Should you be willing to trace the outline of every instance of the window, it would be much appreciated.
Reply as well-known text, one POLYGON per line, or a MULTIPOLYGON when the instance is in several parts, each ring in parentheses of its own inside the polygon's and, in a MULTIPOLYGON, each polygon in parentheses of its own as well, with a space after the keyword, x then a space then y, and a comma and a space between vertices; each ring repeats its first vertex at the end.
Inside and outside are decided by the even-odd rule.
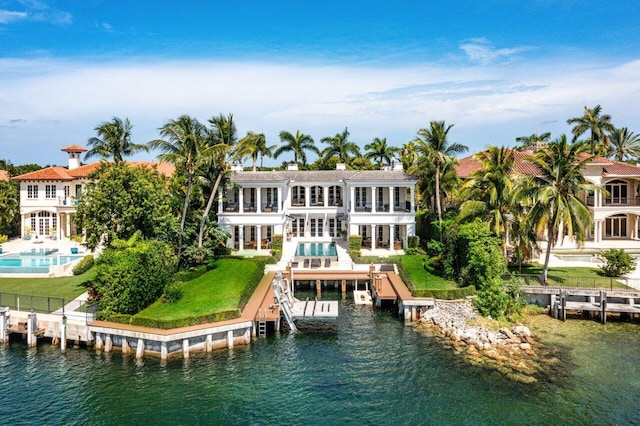
POLYGON ((45 198, 50 199, 55 198, 56 196, 56 185, 45 185, 45 198))
POLYGON ((627 217, 624 215, 618 215, 607 218, 605 224, 605 237, 610 238, 623 238, 627 237, 627 217))
POLYGON ((316 237, 317 235, 316 236, 318 221, 320 220, 315 219, 311 218, 313 219, 310 219, 310 236, 312 237, 316 237))
POLYGON ((381 207, 384 205, 384 188, 380 187, 378 189, 377 187, 378 197, 378 206, 381 207))
POLYGON ((384 233, 383 226, 378 225, 377 227, 378 233, 378 240, 380 241, 384 241, 384 233))
POLYGON ((626 182, 619 180, 615 180, 605 185, 605 188, 608 193, 605 198, 605 204, 608 205, 628 204, 628 185, 626 182))
POLYGON ((363 238, 363 239, 367 237, 367 228, 370 226, 366 225, 360 225, 360 234, 363 238))
POLYGON ((332 218, 328 219, 329 227, 329 233, 330 237, 336 237, 336 219, 330 219, 332 218))
POLYGON ((28 185, 27 188, 27 198, 30 199, 37 199, 38 197, 38 185, 28 185))
POLYGON ((355 191, 356 201, 356 206, 363 207, 366 205, 366 188, 355 187, 355 191))
POLYGON ((400 207, 400 188, 396 187, 394 189, 394 206, 396 207, 400 207))

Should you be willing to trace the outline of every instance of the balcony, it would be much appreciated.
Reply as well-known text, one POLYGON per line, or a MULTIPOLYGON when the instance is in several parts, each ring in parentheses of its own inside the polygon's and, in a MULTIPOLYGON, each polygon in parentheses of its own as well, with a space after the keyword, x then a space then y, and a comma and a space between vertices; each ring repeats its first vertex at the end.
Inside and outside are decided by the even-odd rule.
MULTIPOLYGON (((603 197, 603 202, 602 207, 607 207, 630 206, 640 206, 640 196, 633 197, 603 197)), ((594 200, 594 196, 588 196, 586 200, 586 205, 593 208, 595 204, 594 200)))

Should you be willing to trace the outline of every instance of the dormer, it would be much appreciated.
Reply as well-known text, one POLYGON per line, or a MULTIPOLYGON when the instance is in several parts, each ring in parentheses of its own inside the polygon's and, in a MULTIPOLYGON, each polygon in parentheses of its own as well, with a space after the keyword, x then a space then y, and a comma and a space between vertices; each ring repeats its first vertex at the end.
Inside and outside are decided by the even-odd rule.
POLYGON ((72 170, 80 167, 81 163, 81 157, 82 153, 88 151, 85 148, 77 145, 71 145, 61 149, 61 151, 68 153, 68 170, 72 170))

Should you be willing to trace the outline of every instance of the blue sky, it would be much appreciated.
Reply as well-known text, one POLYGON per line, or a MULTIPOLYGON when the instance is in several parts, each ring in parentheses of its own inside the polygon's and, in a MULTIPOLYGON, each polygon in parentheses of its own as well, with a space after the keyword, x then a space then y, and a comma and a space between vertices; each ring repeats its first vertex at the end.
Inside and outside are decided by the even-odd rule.
MULTIPOLYGON (((490 144, 511 145, 517 136, 550 131, 554 137, 570 131, 565 119, 581 115, 584 106, 600 104, 616 125, 640 133, 640 1, 604 1, 500 0, 435 2, 431 1, 182 1, 178 2, 118 1, 0 1, 0 157, 15 163, 65 164, 65 157, 58 149, 69 144, 85 145, 95 126, 116 116, 130 118, 134 126, 134 142, 142 143, 158 137, 157 128, 185 112, 203 121, 220 113, 233 113, 241 137, 248 131, 264 132, 270 145, 279 143, 278 132, 301 130, 318 140, 349 128, 352 140, 363 146, 376 137, 385 137, 397 147, 412 139, 420 127, 426 127, 432 119, 454 124, 449 137, 478 151, 490 144)), ((276 163, 292 159, 282 155, 276 163)))

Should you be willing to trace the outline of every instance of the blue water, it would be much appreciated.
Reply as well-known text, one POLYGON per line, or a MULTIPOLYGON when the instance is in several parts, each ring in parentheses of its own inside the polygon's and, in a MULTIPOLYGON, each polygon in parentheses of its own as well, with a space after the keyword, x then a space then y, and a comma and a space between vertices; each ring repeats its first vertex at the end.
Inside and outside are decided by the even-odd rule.
POLYGON ((295 254, 297 256, 337 256, 336 246, 334 242, 329 243, 298 243, 295 254))
POLYGON ((564 323, 543 316, 533 327, 544 343, 557 349, 560 367, 553 371, 540 373, 538 382, 530 385, 512 381, 494 370, 468 364, 437 338, 418 332, 387 313, 353 305, 351 300, 340 304, 340 318, 335 326, 301 333, 295 336, 284 334, 259 339, 250 346, 166 361, 153 358, 139 360, 119 353, 103 354, 90 349, 69 349, 65 355, 46 344, 32 350, 17 341, 0 348, 0 417, 4 424, 296 424, 312 425, 355 424, 515 424, 640 424, 640 330, 637 325, 575 321, 564 323))
POLYGON ((51 255, 45 256, 8 254, 4 256, 0 256, 0 273, 29 273, 38 272, 47 273, 49 266, 63 265, 77 260, 82 258, 84 256, 58 255, 51 255))

